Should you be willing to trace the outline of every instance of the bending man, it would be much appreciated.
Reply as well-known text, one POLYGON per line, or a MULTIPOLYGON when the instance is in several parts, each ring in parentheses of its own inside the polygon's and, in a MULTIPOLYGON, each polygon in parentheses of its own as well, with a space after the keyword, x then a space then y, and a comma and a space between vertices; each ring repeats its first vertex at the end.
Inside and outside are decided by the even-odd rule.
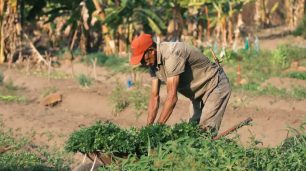
POLYGON ((152 78, 151 95, 148 107, 148 111, 147 124, 153 124, 156 118, 159 106, 159 96, 161 81, 166 83, 167 91, 167 97, 157 123, 165 123, 169 118, 178 100, 177 93, 178 92, 190 99, 190 121, 197 122, 204 129, 208 129, 217 133, 220 127, 221 123, 231 92, 230 84, 226 75, 221 67, 214 63, 213 63, 197 49, 182 42, 164 42, 157 44, 152 40, 152 36, 148 34, 142 34, 133 40, 131 45, 132 55, 130 62, 130 64, 135 65, 141 64, 149 67, 152 78), (204 105, 209 102, 211 105, 204 105), (204 113, 202 116, 202 111, 204 108, 204 113))

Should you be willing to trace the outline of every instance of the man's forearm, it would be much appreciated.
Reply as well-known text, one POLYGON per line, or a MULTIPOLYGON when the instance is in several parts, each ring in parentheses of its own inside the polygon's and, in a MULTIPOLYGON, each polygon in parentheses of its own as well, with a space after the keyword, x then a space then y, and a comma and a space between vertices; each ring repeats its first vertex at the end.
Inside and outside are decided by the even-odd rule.
POLYGON ((171 97, 167 97, 166 101, 163 108, 162 112, 158 120, 158 123, 166 123, 172 113, 177 101, 177 96, 169 96, 171 97))
POLYGON ((155 96, 157 97, 151 97, 150 99, 149 108, 148 106, 148 111, 147 124, 151 124, 155 122, 154 121, 156 117, 158 111, 159 105, 159 96, 155 96))

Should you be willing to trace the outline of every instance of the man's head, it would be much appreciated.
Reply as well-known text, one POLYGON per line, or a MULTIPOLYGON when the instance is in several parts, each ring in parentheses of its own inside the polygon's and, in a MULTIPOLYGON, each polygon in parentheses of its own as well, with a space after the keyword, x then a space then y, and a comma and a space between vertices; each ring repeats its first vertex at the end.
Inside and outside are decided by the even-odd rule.
POLYGON ((133 65, 137 65, 141 63, 141 64, 149 66, 152 65, 154 65, 155 61, 155 57, 156 51, 155 53, 155 48, 153 47, 154 43, 150 34, 141 34, 132 41, 131 48, 132 52, 132 56, 130 60, 130 64, 133 65))

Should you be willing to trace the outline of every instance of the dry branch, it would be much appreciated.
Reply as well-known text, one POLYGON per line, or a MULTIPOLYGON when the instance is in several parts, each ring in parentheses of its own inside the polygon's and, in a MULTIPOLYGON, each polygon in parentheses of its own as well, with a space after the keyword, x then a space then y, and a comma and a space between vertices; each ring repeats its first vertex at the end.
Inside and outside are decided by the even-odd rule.
POLYGON ((23 32, 24 37, 27 39, 35 55, 38 59, 38 63, 42 62, 41 61, 46 65, 48 66, 48 63, 39 52, 34 45, 27 35, 27 34, 23 32))

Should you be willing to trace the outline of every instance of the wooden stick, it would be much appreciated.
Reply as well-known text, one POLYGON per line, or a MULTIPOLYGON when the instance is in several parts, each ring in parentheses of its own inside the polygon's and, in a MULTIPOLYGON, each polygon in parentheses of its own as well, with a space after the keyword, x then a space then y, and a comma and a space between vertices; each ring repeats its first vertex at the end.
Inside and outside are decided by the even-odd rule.
POLYGON ((94 167, 96 163, 97 157, 97 155, 95 155, 94 161, 90 171, 93 171, 94 167))
POLYGON ((51 64, 52 62, 51 57, 48 62, 48 80, 50 83, 51 77, 51 67, 52 69, 51 64))
POLYGON ((91 60, 93 65, 93 73, 95 80, 97 80, 97 76, 96 69, 97 58, 93 58, 95 59, 91 60))
POLYGON ((85 152, 82 162, 83 165, 86 161, 87 154, 85 152))
POLYGON ((210 50, 213 56, 213 58, 218 66, 220 67, 219 61, 218 60, 213 50, 212 49, 211 47, 210 50))
POLYGON ((248 123, 252 121, 252 118, 248 117, 248 118, 241 122, 235 125, 229 129, 225 131, 217 136, 216 136, 212 139, 215 140, 220 139, 220 138, 225 136, 236 130, 245 125, 250 124, 248 123))

